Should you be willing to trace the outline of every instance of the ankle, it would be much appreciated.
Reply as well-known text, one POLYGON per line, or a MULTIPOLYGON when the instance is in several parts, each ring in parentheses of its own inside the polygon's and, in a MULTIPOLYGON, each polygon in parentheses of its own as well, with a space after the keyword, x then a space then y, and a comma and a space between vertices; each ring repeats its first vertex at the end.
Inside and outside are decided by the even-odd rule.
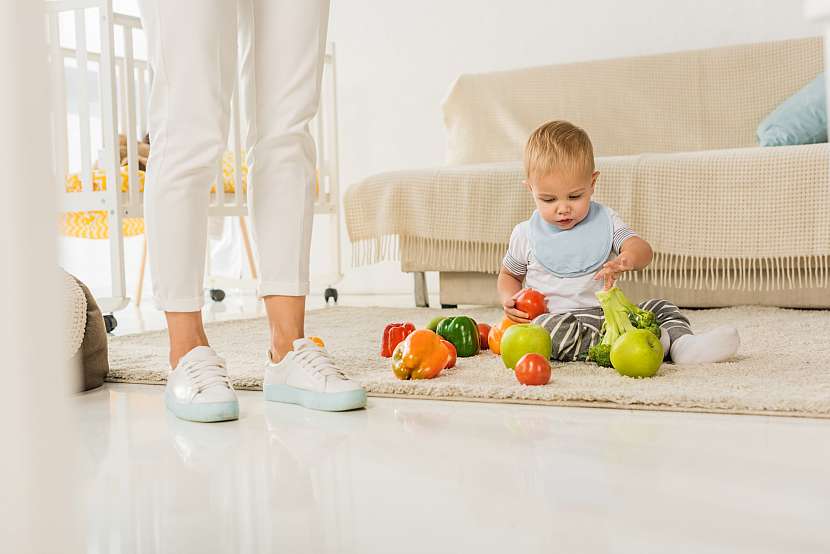
POLYGON ((287 354, 293 350, 293 341, 289 341, 287 342, 279 340, 272 340, 269 352, 270 360, 274 363, 279 363, 287 354))
POLYGON ((180 358, 198 346, 209 346, 202 321, 201 312, 165 312, 170 346, 170 362, 172 369, 178 365, 180 358))
POLYGON ((169 358, 171 368, 175 369, 177 366, 181 358, 195 348, 201 346, 209 346, 206 337, 195 337, 189 340, 177 340, 175 344, 171 344, 169 358))
POLYGON ((271 334, 270 347, 269 353, 273 361, 277 363, 287 354, 293 350, 293 344, 295 340, 303 337, 303 333, 301 329, 273 329, 271 334))

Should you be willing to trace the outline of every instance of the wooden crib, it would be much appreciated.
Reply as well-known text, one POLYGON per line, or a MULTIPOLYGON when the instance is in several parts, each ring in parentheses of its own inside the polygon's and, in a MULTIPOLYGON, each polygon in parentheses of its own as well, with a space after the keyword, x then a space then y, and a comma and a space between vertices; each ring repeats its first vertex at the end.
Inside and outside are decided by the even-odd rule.
MULTIPOLYGON (((129 305, 126 287, 123 237, 143 233, 143 171, 139 170, 138 144, 147 133, 147 105, 153 74, 147 60, 136 56, 136 44, 144 38, 140 18, 112 12, 111 0, 46 0, 52 91, 50 108, 53 142, 53 161, 65 234, 109 240, 111 295, 97 300, 106 316, 108 331, 117 325, 113 313, 129 305), (126 136, 126 164, 122 168, 119 150, 118 134, 126 136), (74 72, 75 79, 66 78, 74 72)), ((332 273, 317 278, 330 284, 325 293, 326 300, 338 298, 333 286, 342 278, 340 250, 340 200, 338 175, 336 79, 335 45, 329 43, 326 54, 320 108, 311 126, 317 145, 318 182, 315 187, 314 214, 329 217, 332 273)), ((211 275, 209 254, 207 258, 206 285, 213 300, 222 301, 225 288, 254 289, 257 273, 246 222, 247 213, 246 174, 240 124, 240 102, 236 90, 232 96, 230 133, 228 152, 218 164, 215 183, 211 190, 209 215, 237 217, 251 278, 231 279, 211 275)), ((140 301, 146 255, 145 239, 135 300, 140 301)))

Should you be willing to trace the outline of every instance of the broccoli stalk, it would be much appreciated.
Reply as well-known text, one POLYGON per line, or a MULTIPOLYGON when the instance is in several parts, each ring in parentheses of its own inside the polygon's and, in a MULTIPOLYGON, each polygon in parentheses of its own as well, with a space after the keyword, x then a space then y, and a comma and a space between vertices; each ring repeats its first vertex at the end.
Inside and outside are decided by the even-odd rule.
POLYGON ((605 320, 601 330, 601 341, 589 349, 587 359, 594 362, 603 367, 612 367, 610 359, 610 350, 615 341, 627 332, 633 329, 645 329, 660 337, 660 329, 653 312, 639 308, 628 300, 619 288, 614 287, 607 291, 602 291, 595 293, 602 308, 605 320))
POLYGON ((657 338, 660 338, 660 329, 654 312, 640 308, 629 301, 618 287, 614 287, 607 292, 614 294, 617 300, 626 310, 630 321, 635 328, 648 330, 654 334, 657 338))
POLYGON ((615 287, 608 291, 601 291, 596 293, 603 311, 605 320, 602 327, 601 341, 589 349, 588 359, 604 367, 612 367, 610 359, 610 351, 612 346, 617 339, 627 332, 635 328, 629 318, 629 312, 625 304, 621 302, 614 290, 620 290, 615 287))

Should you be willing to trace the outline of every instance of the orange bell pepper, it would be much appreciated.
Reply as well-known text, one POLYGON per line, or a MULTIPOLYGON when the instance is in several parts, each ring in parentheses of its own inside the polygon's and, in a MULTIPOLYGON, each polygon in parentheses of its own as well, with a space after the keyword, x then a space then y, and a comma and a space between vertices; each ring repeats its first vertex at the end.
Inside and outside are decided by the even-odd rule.
POLYGON ((500 323, 492 327, 488 335, 488 344, 490 349, 493 353, 498 355, 501 354, 500 345, 503 334, 508 327, 516 324, 517 323, 505 317, 500 323))
POLYGON ((410 334, 396 347, 392 356, 392 369, 397 378, 402 380, 415 379, 430 379, 436 377, 448 365, 450 353, 447 348, 442 344, 441 339, 436 333, 427 329, 419 329, 410 334))

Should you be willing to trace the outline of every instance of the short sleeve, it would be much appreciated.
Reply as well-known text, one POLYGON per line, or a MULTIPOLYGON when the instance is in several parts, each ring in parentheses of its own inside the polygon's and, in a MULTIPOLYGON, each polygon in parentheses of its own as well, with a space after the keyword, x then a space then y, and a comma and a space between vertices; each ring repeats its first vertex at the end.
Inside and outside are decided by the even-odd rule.
POLYGON ((613 251, 618 254, 620 253, 622 245, 629 238, 638 236, 631 227, 628 226, 617 213, 609 208, 612 220, 613 234, 613 251))
POLYGON ((527 235, 527 222, 522 222, 515 226, 511 234, 507 251, 502 262, 504 267, 512 274, 518 276, 526 276, 529 257, 529 243, 527 235))

